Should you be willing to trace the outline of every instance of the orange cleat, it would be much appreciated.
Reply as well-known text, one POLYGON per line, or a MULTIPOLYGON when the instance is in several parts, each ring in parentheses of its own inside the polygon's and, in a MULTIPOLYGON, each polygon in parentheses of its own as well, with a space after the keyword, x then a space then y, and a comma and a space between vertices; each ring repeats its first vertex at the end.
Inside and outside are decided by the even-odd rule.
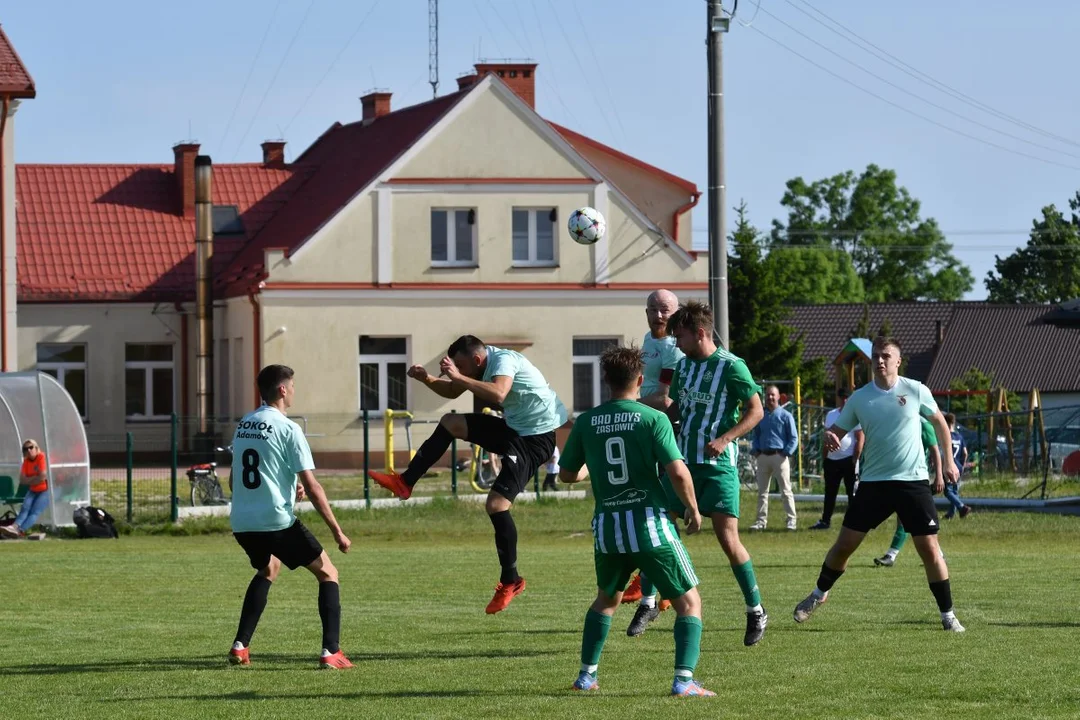
POLYGON ((641 582, 641 576, 639 574, 633 578, 630 584, 623 592, 621 603, 625 604, 638 602, 642 599, 641 582))
POLYGON ((405 483, 401 475, 397 473, 384 473, 373 471, 369 471, 369 477, 379 485, 393 494, 401 500, 405 500, 411 497, 412 489, 409 485, 405 483))
POLYGON ((229 653, 228 660, 230 664, 242 666, 250 666, 249 648, 243 648, 240 649, 232 648, 229 653))
POLYGON ((343 653, 340 649, 335 653, 329 655, 325 655, 320 658, 320 669, 348 669, 354 666, 343 653))
POLYGON ((526 582, 524 578, 519 578, 516 582, 509 584, 499 583, 496 587, 494 596, 487 606, 486 611, 487 614, 495 614, 505 609, 510 603, 513 598, 522 593, 526 586, 526 582))
POLYGON ((671 601, 666 599, 660 599, 658 604, 658 608, 660 612, 665 611, 672 607, 671 601))

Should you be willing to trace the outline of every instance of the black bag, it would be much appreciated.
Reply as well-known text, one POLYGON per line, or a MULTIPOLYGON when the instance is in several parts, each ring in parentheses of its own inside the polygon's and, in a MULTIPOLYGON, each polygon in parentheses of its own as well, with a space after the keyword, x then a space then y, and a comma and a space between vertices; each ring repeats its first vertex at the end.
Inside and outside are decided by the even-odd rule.
POLYGON ((115 527, 114 519, 108 512, 100 508, 89 506, 74 510, 73 518, 79 538, 118 538, 118 532, 115 527))

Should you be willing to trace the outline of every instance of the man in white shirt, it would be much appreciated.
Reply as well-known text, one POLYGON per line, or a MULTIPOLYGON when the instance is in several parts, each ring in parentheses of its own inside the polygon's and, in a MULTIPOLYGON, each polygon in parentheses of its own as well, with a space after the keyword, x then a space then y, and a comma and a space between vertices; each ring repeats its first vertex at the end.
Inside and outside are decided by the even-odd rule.
MULTIPOLYGON (((855 492, 857 463, 862 452, 865 439, 861 427, 857 426, 843 437, 839 449, 829 453, 823 445, 823 471, 825 486, 825 496, 822 518, 809 529, 815 530, 829 529, 841 481, 845 487, 849 505, 855 492)), ((837 406, 827 413, 824 424, 826 429, 834 425, 850 393, 845 387, 837 391, 837 406)))

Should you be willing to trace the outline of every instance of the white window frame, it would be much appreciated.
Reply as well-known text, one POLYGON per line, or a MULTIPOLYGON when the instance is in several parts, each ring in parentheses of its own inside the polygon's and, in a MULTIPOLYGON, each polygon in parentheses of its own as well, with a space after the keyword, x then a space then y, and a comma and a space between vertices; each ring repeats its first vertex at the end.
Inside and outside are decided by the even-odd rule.
MULTIPOLYGON (((363 395, 363 381, 360 366, 367 364, 374 364, 378 366, 378 408, 368 408, 369 415, 385 413, 389 398, 388 364, 401 363, 405 364, 407 369, 409 365, 410 338, 406 336, 394 335, 368 335, 365 337, 388 339, 405 339, 406 354, 360 354, 358 341, 357 379, 358 383, 357 408, 359 413, 363 413, 362 401, 363 395)), ((406 384, 406 407, 410 405, 411 393, 408 384, 406 384)))
MULTIPOLYGON (((84 410, 88 413, 89 403, 89 379, 87 367, 88 363, 85 359, 81 362, 65 361, 61 362, 40 362, 36 363, 36 369, 42 371, 55 371, 58 383, 66 390, 65 373, 69 370, 82 370, 84 375, 84 395, 83 400, 84 410)), ((35 345, 35 358, 37 353, 37 349, 42 346, 55 346, 64 345, 68 346, 81 345, 84 349, 84 357, 88 357, 88 348, 86 343, 56 343, 40 342, 35 345)), ((88 420, 88 415, 84 413, 81 417, 85 424, 88 420)))
POLYGON ((558 267, 559 259, 558 248, 559 244, 558 221, 550 221, 546 219, 554 209, 557 213, 558 207, 522 207, 514 206, 511 212, 511 243, 512 267, 558 267), (527 212, 529 220, 528 229, 528 260, 522 260, 513 257, 513 213, 520 211, 527 212), (544 222, 551 222, 552 228, 552 260, 537 260, 537 220, 540 213, 545 217, 544 222))
MULTIPOLYGON (((599 355, 572 355, 572 365, 589 365, 593 368, 592 389, 592 409, 601 404, 601 397, 602 381, 599 355)), ((617 346, 621 338, 611 336, 593 337, 574 336, 571 340, 613 341, 617 346)), ((571 387, 571 402, 573 407, 576 395, 575 388, 571 387)), ((578 410, 572 407, 572 415, 576 417, 586 410, 578 410)), ((573 372, 571 378, 573 383, 573 372)))
MULTIPOLYGON (((169 361, 129 361, 125 359, 124 365, 125 373, 130 369, 141 369, 145 371, 144 399, 147 412, 143 415, 126 415, 126 395, 124 400, 125 404, 125 421, 130 422, 157 422, 170 420, 175 411, 177 404, 177 374, 175 365, 176 349, 174 344, 149 342, 147 343, 125 343, 125 356, 127 346, 166 346, 170 348, 173 359, 169 361), (153 402, 153 377, 155 370, 168 369, 172 371, 172 404, 173 412, 163 415, 154 413, 153 402)), ((126 392, 126 376, 125 378, 125 394, 126 392)))
MULTIPOLYGON (((447 260, 435 260, 432 256, 431 261, 431 267, 478 267, 478 213, 476 208, 448 207, 431 207, 431 213, 440 212, 446 213, 447 217, 446 227, 447 231, 447 260), (474 213, 474 222, 470 227, 472 232, 471 245, 471 259, 465 260, 460 260, 456 257, 457 253, 456 236, 456 224, 453 214, 458 212, 474 213)), ((430 237, 429 251, 433 249, 434 238, 430 237)))

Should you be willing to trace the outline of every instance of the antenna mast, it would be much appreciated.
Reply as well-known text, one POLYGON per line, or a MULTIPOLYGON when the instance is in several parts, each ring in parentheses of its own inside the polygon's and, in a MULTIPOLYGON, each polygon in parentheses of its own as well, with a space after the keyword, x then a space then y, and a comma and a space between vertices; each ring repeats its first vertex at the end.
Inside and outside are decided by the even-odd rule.
POLYGON ((429 83, 431 84, 433 92, 433 98, 437 98, 437 90, 439 83, 438 58, 438 0, 429 0, 429 83))

